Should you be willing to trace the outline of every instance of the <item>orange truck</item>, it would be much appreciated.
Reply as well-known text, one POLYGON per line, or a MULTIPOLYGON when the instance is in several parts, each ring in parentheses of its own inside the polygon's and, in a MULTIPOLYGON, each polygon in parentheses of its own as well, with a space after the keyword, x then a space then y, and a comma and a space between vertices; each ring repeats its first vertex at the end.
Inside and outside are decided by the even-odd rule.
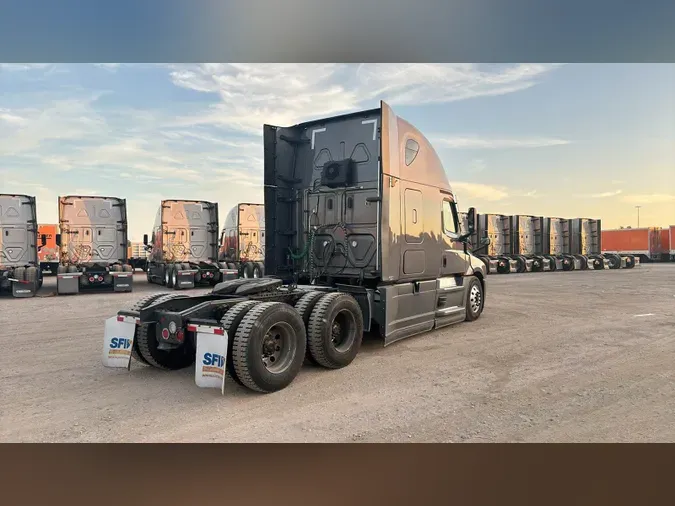
POLYGON ((602 230, 602 253, 629 254, 639 257, 642 262, 647 261, 653 261, 666 260, 669 255, 669 230, 665 230, 659 227, 650 227, 648 228, 633 228, 606 230, 602 230))
POLYGON ((41 237, 43 234, 46 238, 46 245, 39 250, 38 255, 40 263, 40 267, 43 274, 48 273, 55 275, 56 274, 59 262, 59 249, 56 243, 56 236, 59 232, 58 224, 38 224, 38 233, 41 237))

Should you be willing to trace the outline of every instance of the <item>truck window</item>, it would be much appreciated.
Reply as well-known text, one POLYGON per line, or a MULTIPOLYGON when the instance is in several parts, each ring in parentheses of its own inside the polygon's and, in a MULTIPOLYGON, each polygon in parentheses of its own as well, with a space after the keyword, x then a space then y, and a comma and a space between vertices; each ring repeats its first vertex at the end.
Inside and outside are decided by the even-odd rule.
POLYGON ((412 139, 407 139, 405 146, 405 163, 407 167, 413 162, 417 155, 419 151, 419 145, 416 141, 412 139))
POLYGON ((448 200, 444 200, 443 203, 442 219, 444 232, 450 236, 456 237, 458 234, 458 220, 456 207, 455 203, 448 200))

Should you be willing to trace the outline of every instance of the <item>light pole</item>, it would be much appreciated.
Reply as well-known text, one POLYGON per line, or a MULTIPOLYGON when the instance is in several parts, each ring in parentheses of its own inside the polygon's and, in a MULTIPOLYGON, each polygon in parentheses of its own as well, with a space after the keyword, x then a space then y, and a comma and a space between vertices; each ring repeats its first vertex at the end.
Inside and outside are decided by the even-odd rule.
POLYGON ((640 208, 643 206, 637 205, 636 204, 637 214, 637 228, 641 227, 640 226, 640 208))

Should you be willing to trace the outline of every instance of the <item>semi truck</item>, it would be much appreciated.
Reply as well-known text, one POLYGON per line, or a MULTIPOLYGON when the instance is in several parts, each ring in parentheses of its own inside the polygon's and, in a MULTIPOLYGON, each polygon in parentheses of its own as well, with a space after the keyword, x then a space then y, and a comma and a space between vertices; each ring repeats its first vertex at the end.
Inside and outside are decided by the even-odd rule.
POLYGON ((150 252, 146 273, 148 282, 163 285, 176 290, 193 288, 200 285, 213 286, 219 282, 237 277, 237 272, 222 265, 218 260, 219 245, 218 240, 219 225, 218 220, 218 203, 204 201, 168 199, 161 201, 153 228, 151 241, 146 233, 143 238, 143 243, 150 252))
MULTIPOLYGON (((299 124, 291 127, 264 126, 264 200, 266 236, 265 258, 266 278, 236 279, 218 283, 207 295, 151 294, 105 321, 103 363, 110 367, 131 367, 131 358, 161 369, 178 370, 195 364, 195 382, 223 388, 226 372, 234 381, 254 391, 266 393, 282 390, 294 380, 306 358, 327 369, 347 367, 358 355, 364 332, 379 334, 385 346, 421 333, 481 317, 486 298, 486 267, 467 247, 475 226, 475 209, 468 209, 468 232, 459 234, 457 201, 439 157, 427 138, 411 124, 396 115, 384 101, 378 108, 299 124)), ((481 238, 480 245, 487 245, 488 238, 481 238)))
POLYGON ((46 243, 46 238, 43 234, 39 237, 36 210, 36 200, 34 196, 10 194, 0 194, 0 292, 10 292, 14 297, 21 298, 33 297, 41 286, 43 280, 38 257, 39 251, 46 243))
POLYGON ((56 243, 56 237, 58 233, 58 224, 39 224, 38 229, 38 235, 46 237, 46 243, 39 251, 40 268, 43 275, 47 274, 56 275, 59 263, 59 249, 56 243))
POLYGON ((230 210, 227 214, 221 235, 219 256, 220 262, 226 264, 227 268, 237 270, 239 277, 248 278, 258 278, 264 276, 265 236, 265 219, 264 208, 263 204, 245 203, 239 203, 230 210))
POLYGON ((127 211, 125 199, 116 197, 68 195, 58 197, 60 233, 56 235, 56 243, 59 248, 59 264, 57 268, 57 294, 78 294, 81 290, 106 289, 116 292, 130 292, 133 288, 133 274, 131 266, 127 262, 127 211))

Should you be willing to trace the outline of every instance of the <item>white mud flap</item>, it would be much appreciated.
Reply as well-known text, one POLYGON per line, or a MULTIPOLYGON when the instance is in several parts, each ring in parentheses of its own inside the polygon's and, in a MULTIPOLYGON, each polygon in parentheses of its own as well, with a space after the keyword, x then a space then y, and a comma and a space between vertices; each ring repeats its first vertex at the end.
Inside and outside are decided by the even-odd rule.
POLYGON ((224 396, 225 374, 225 363, 227 355, 228 343, 228 335, 221 326, 189 325, 188 330, 196 333, 196 351, 195 374, 195 382, 199 388, 219 388, 224 396))
POLYGON ((130 369, 131 359, 131 354, 136 326, 136 318, 120 315, 107 319, 105 322, 103 355, 103 365, 112 368, 123 368, 130 369))

